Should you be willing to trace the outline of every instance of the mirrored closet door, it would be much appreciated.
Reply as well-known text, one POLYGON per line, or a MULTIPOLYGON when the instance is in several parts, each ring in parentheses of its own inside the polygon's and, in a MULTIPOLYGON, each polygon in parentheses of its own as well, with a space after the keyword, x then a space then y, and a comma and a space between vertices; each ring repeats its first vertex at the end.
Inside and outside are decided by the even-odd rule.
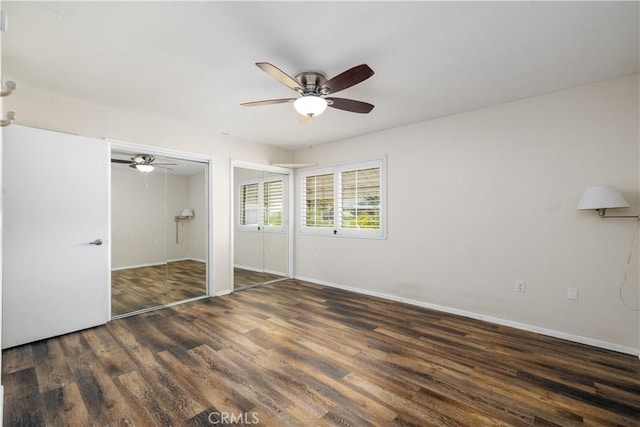
POLYGON ((288 174, 279 173, 234 166, 234 290, 280 280, 288 278, 289 264, 288 191, 288 174))
POLYGON ((111 211, 112 317, 127 315, 207 295, 207 255, 208 167, 206 163, 140 153, 112 152, 111 187, 111 211))

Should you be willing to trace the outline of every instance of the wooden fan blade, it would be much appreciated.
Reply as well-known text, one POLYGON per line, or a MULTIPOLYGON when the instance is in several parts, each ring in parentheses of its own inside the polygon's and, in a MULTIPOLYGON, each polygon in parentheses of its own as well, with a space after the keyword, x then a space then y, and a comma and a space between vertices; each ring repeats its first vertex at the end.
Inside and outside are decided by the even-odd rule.
POLYGON ((361 101, 354 100, 350 99, 338 98, 324 98, 329 101, 328 106, 334 108, 351 112, 360 113, 368 113, 375 107, 372 104, 361 101))
POLYGON ((111 162, 114 163, 130 164, 133 161, 129 160, 113 159, 111 159, 111 162))
POLYGON ((327 93, 335 93, 355 85, 367 79, 373 75, 374 71, 366 64, 361 64, 343 72, 325 82, 321 87, 321 91, 324 90, 329 92, 327 93))
POLYGON ((250 102, 241 103, 240 105, 243 106, 258 106, 275 104, 291 102, 295 101, 296 98, 287 98, 283 99, 276 99, 260 101, 250 102))
POLYGON ((259 62, 255 64, 262 70, 286 86, 300 93, 305 89, 294 79, 275 66, 267 62, 259 62))

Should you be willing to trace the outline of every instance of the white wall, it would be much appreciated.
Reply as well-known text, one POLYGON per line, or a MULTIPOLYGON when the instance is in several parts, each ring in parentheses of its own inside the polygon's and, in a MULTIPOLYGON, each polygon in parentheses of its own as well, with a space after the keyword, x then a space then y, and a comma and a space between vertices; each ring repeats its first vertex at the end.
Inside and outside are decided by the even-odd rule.
POLYGON ((111 245, 112 263, 112 269, 116 269, 165 263, 167 259, 167 233, 165 217, 165 176, 161 173, 153 173, 145 174, 132 170, 120 170, 112 167, 111 175, 112 213, 111 219, 112 237, 111 245))
MULTIPOLYGON (((422 304, 435 304, 493 320, 515 322, 604 346, 632 352, 640 346, 638 314, 623 307, 618 295, 631 242, 634 221, 629 219, 600 220, 594 212, 576 212, 575 207, 585 187, 601 184, 616 184, 632 207, 615 213, 638 214, 639 143, 638 75, 636 75, 407 126, 295 152, 295 161, 324 165, 388 154, 388 240, 374 240, 296 235, 296 276, 406 299, 422 304), (579 288, 579 301, 569 301, 566 297, 568 287, 579 288), (513 291, 517 279, 526 280, 526 294, 513 291)), ((639 299, 638 256, 634 256, 624 293, 625 299, 637 307, 639 299)), ((299 185, 296 181, 296 213, 300 202, 299 185)))
MULTIPOLYGON (((135 170, 112 169, 112 269, 130 268, 138 266, 163 264, 170 260, 191 258, 192 247, 201 247, 206 239, 206 229, 203 217, 195 223, 196 218, 204 215, 204 205, 206 198, 204 187, 200 186, 198 208, 191 208, 200 215, 191 220, 178 223, 179 240, 176 244, 176 229, 175 216, 180 215, 183 208, 191 207, 195 203, 196 195, 191 188, 192 177, 166 174, 159 168, 150 173, 142 173, 135 170)), ((205 260, 204 255, 196 259, 205 260)))
POLYGON ((118 140, 214 156, 214 205, 210 213, 214 236, 214 248, 213 283, 215 292, 221 294, 230 292, 232 288, 231 278, 230 239, 232 228, 229 205, 231 201, 231 187, 229 166, 231 158, 264 164, 292 162, 294 156, 291 152, 273 147, 239 141, 231 136, 225 136, 221 134, 222 129, 197 129, 169 120, 158 120, 143 116, 76 101, 47 94, 39 91, 25 83, 20 82, 20 90, 5 100, 5 111, 14 110, 19 115, 19 124, 94 137, 106 137, 118 140))

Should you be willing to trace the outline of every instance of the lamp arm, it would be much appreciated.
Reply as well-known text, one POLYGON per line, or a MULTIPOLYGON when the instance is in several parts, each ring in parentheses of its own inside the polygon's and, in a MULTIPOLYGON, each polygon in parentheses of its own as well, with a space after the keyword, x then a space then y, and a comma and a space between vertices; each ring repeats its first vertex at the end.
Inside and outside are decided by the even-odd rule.
POLYGON ((606 210, 606 208, 602 208, 600 209, 596 209, 600 218, 634 218, 638 220, 640 220, 640 216, 636 215, 626 215, 628 216, 613 215, 605 216, 606 210))

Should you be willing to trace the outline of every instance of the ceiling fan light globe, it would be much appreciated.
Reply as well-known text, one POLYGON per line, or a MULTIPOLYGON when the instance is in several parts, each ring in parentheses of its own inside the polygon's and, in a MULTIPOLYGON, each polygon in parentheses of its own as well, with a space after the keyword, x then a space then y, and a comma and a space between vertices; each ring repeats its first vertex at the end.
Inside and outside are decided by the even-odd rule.
POLYGON ((154 170, 154 166, 153 165, 145 164, 137 164, 136 166, 137 170, 141 171, 142 172, 150 172, 154 170))
POLYGON ((294 103, 294 107, 299 114, 310 117, 318 116, 324 112, 327 107, 328 103, 325 99, 318 96, 312 95, 308 95, 297 99, 294 103))

